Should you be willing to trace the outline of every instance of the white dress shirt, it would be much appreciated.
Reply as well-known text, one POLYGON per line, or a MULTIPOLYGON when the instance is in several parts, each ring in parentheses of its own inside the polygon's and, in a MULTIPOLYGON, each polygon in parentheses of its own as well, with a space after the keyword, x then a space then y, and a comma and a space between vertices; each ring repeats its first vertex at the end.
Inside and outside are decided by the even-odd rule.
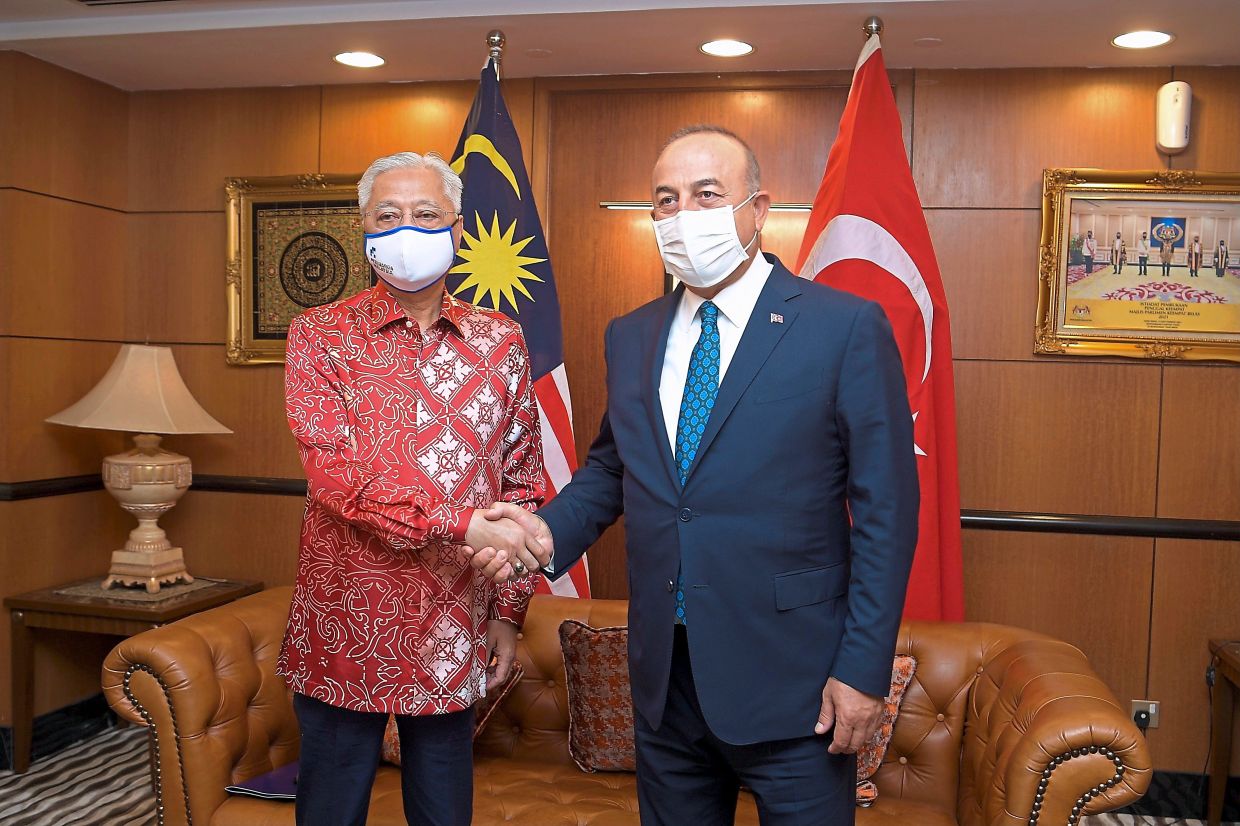
MULTIPOLYGON (((671 325, 667 341, 659 389, 659 396, 671 449, 674 455, 680 408, 692 353, 701 333, 701 319, 698 312, 705 299, 685 288, 671 325)), ((760 252, 736 282, 723 289, 711 300, 718 308, 718 326, 720 337, 720 366, 719 381, 721 385, 760 295, 773 269, 772 265, 760 252)))

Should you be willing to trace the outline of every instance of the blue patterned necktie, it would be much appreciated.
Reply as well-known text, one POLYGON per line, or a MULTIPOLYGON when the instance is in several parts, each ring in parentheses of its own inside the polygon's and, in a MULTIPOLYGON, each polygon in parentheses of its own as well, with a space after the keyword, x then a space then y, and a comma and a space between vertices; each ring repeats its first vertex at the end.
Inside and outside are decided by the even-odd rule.
MULTIPOLYGON (((718 393, 720 366, 720 337, 718 329, 718 308, 709 300, 700 305, 701 333, 691 355, 679 414, 676 438, 675 459, 681 484, 685 485, 718 393)), ((678 572, 675 596, 676 600, 675 624, 686 625, 683 574, 678 572)))

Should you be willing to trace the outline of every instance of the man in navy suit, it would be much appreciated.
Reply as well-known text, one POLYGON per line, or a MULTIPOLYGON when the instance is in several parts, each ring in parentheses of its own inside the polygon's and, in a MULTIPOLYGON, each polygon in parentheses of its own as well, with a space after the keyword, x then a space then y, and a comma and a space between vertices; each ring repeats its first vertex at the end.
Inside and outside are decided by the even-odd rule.
MULTIPOLYGON (((893 654, 916 537, 919 494, 910 414, 900 357, 885 315, 877 304, 795 277, 773 256, 761 254, 760 234, 770 206, 753 153, 739 137, 719 127, 697 126, 673 134, 653 170, 653 219, 664 267, 683 282, 677 290, 611 322, 606 332, 608 406, 598 436, 574 479, 537 515, 497 503, 490 518, 513 517, 555 551, 547 575, 559 578, 622 513, 626 516, 629 584, 629 647, 641 820, 648 826, 710 826, 733 823, 739 786, 753 790, 763 824, 853 824, 856 751, 873 733, 890 680, 893 654)), ((479 554, 474 565, 497 565, 493 556, 479 554)))

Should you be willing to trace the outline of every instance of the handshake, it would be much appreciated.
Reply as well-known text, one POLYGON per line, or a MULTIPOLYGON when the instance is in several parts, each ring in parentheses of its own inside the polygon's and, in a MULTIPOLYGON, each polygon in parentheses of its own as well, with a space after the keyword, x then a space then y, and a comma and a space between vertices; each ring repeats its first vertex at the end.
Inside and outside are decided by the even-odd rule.
POLYGON ((465 543, 471 550, 470 565, 498 584, 534 573, 550 563, 554 550, 551 532, 544 521, 534 513, 512 503, 496 502, 487 510, 475 509, 466 531, 465 543))

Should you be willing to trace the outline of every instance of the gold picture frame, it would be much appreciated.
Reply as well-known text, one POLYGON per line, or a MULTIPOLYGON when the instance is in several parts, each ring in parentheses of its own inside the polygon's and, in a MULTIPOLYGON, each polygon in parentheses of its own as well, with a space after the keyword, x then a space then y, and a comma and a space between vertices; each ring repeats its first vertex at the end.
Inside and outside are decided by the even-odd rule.
POLYGON ((1035 354, 1105 356, 1164 359, 1240 361, 1240 173, 1212 173, 1183 170, 1123 171, 1057 168, 1044 170, 1039 290, 1034 347, 1035 354), (1200 255, 1194 254, 1194 234, 1200 245, 1200 255), (1215 264, 1220 250, 1224 261, 1221 269, 1215 264))
POLYGON ((294 316, 310 308, 351 296, 373 283, 369 265, 363 254, 361 220, 358 212, 356 186, 359 175, 306 175, 254 178, 230 178, 226 180, 228 262, 227 266, 228 338, 226 358, 231 365, 283 363, 288 324, 294 316))

